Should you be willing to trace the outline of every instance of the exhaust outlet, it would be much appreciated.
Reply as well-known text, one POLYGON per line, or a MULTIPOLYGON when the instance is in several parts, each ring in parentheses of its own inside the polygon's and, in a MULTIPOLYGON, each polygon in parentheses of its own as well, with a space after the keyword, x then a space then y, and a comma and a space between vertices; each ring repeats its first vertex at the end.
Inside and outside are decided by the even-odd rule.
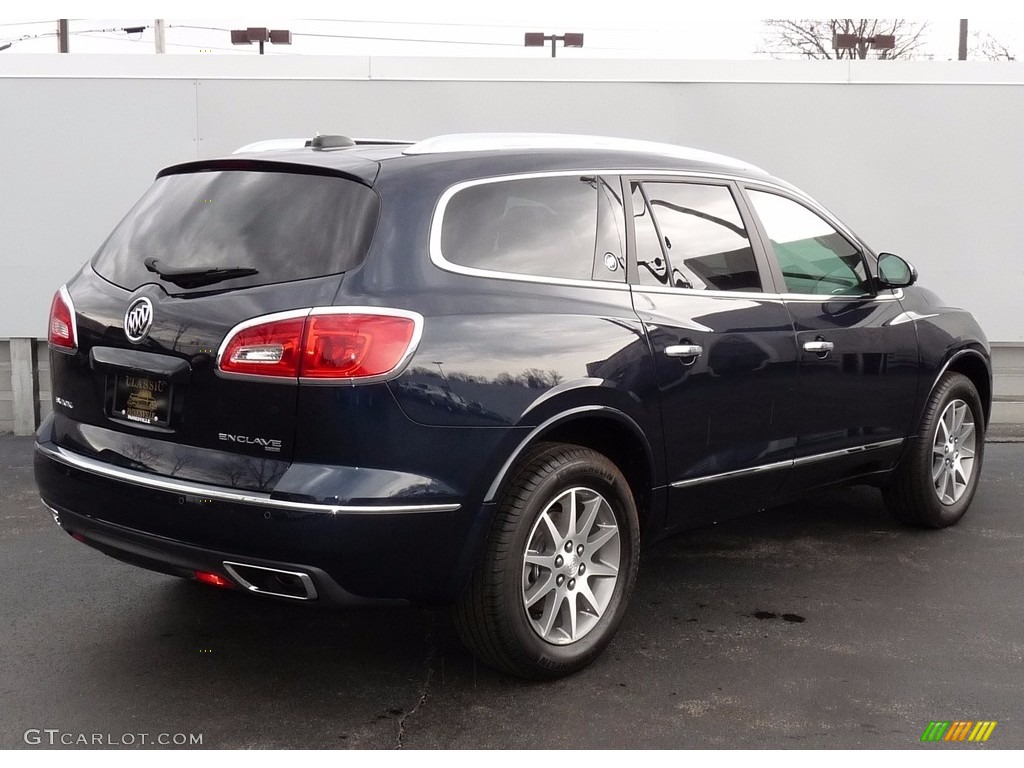
POLYGON ((306 601, 317 599, 318 595, 315 587, 310 577, 304 573, 228 561, 224 561, 223 565, 225 569, 240 586, 249 591, 260 594, 306 601))

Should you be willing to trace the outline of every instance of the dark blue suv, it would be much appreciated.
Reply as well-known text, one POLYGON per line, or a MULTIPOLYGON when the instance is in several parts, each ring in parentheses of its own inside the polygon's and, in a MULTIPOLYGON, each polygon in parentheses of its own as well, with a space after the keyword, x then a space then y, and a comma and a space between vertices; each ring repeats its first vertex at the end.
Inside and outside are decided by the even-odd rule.
POLYGON ((586 665, 608 644, 625 612, 644 544, 671 532, 763 508, 825 484, 876 483, 899 520, 926 527, 950 526, 964 514, 977 486, 992 395, 987 339, 969 313, 945 306, 898 256, 877 253, 806 195, 749 164, 694 150, 643 142, 551 135, 441 136, 418 143, 362 142, 335 136, 254 146, 232 156, 168 167, 84 267, 54 296, 49 327, 55 413, 38 430, 35 469, 41 497, 68 534, 116 558, 168 574, 293 601, 453 603, 461 637, 488 664, 530 678, 556 677, 586 665))

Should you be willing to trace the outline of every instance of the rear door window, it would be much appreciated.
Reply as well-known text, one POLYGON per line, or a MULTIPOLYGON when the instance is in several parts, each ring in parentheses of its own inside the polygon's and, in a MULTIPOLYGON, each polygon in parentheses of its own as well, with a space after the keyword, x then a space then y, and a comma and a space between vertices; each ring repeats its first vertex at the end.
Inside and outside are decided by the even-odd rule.
POLYGON ((762 286, 753 251, 740 213, 729 187, 721 185, 680 182, 632 182, 632 202, 640 284, 699 290, 761 292, 762 286))
POLYGON ((340 273, 359 265, 365 257, 377 220, 379 204, 375 192, 359 183, 339 177, 264 171, 220 170, 167 175, 158 179, 106 240, 92 261, 93 267, 102 277, 130 291, 150 282, 162 282, 170 293, 188 292, 186 288, 166 283, 146 267, 145 261, 155 257, 163 269, 246 268, 257 273, 218 282, 212 289, 247 287, 340 273))
POLYGON ((617 185, 595 176, 564 175, 538 178, 509 179, 472 185, 457 191, 447 203, 441 225, 440 247, 443 258, 451 264, 473 269, 534 277, 625 282, 621 194, 617 185))

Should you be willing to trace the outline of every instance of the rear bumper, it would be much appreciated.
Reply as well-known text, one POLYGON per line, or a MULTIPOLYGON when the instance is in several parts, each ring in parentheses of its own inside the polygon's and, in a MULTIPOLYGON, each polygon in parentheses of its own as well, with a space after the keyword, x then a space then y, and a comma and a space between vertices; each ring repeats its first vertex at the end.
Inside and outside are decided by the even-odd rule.
POLYGON ((36 445, 34 468, 40 496, 66 530, 113 557, 150 569, 189 577, 197 570, 220 574, 237 584, 241 580, 224 563, 236 563, 308 575, 318 599, 345 604, 385 600, 443 603, 456 599, 473 563, 466 556, 483 532, 490 510, 479 505, 472 509, 458 503, 381 505, 318 504, 280 499, 268 494, 197 483, 111 465, 41 440, 36 445))
POLYGON ((302 563, 291 563, 255 558, 244 558, 243 568, 239 569, 238 558, 230 553, 201 548, 145 534, 71 512, 50 507, 56 521, 65 531, 84 543, 118 560, 143 568, 186 578, 195 578, 196 572, 217 574, 238 588, 269 596, 305 601, 322 600, 341 605, 356 606, 390 601, 374 600, 354 595, 340 587, 331 576, 321 569, 302 563), (277 591, 263 583, 257 584, 245 579, 247 573, 244 567, 266 569, 268 573, 297 575, 294 586, 282 585, 277 591))

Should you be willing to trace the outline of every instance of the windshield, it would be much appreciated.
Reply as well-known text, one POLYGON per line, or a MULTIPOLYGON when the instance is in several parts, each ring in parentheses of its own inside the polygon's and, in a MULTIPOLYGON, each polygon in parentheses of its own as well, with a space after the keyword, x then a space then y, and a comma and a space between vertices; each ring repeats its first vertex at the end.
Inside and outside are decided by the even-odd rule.
POLYGON ((238 276, 218 282, 214 289, 246 287, 340 273, 359 265, 365 256, 377 219, 378 197, 363 184, 337 177, 289 173, 227 170, 197 172, 159 177, 101 247, 92 262, 94 269, 104 278, 130 291, 150 282, 163 283, 170 294, 188 291, 160 277, 145 266, 147 260, 157 259, 163 272, 170 270, 242 269, 238 276))

